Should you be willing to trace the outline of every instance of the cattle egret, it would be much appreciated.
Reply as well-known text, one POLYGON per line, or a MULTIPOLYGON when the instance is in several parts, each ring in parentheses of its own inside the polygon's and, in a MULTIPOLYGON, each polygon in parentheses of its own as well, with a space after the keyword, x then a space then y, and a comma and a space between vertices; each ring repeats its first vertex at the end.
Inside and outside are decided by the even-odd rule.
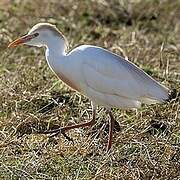
POLYGON ((81 45, 68 52, 68 47, 66 38, 54 25, 47 23, 38 23, 24 36, 10 43, 8 47, 15 47, 21 44, 40 47, 46 47, 45 55, 48 64, 52 71, 66 84, 73 89, 89 98, 92 103, 92 120, 83 123, 64 127, 50 131, 50 133, 57 133, 64 132, 71 129, 82 127, 92 126, 95 122, 96 104, 105 107, 110 117, 109 124, 109 137, 107 146, 107 150, 110 150, 112 143, 113 129, 115 120, 111 111, 113 107, 124 109, 133 108, 139 108, 142 103, 148 104, 161 103, 170 100, 171 96, 170 90, 159 83, 134 64, 127 60, 107 50, 100 47, 89 45, 81 45))

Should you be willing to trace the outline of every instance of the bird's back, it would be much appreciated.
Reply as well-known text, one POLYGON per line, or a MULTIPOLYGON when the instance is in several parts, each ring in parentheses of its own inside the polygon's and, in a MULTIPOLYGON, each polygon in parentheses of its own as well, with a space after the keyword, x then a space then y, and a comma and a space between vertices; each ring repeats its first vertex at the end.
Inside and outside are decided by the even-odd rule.
POLYGON ((86 45, 78 47, 71 52, 73 54, 77 53, 80 58, 81 56, 81 70, 82 76, 84 80, 88 87, 99 93, 103 94, 105 96, 112 95, 129 99, 149 104, 157 102, 162 102, 168 99, 168 89, 149 76, 149 75, 132 63, 117 55, 109 51, 99 47, 86 45))

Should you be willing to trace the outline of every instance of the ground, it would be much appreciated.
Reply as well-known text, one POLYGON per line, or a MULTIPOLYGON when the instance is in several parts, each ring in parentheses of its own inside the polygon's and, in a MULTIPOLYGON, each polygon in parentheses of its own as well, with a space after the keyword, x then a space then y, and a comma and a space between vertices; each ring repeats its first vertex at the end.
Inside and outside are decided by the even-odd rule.
POLYGON ((91 129, 80 129, 72 130, 66 134, 75 142, 70 141, 62 135, 50 138, 46 135, 37 133, 69 124, 82 122, 91 117, 91 110, 90 101, 65 86, 50 70, 45 60, 44 49, 22 46, 15 49, 7 49, 8 43, 27 32, 30 27, 39 22, 47 22, 55 24, 67 37, 70 49, 80 44, 91 44, 101 46, 129 59, 167 87, 180 91, 180 0, 173 0, 114 0, 110 1, 102 0, 46 0, 42 1, 18 0, 0 0, 0 105, 0 179, 98 179, 123 179, 127 180, 148 179, 154 179, 163 180, 180 179, 180 104, 178 98, 169 103, 158 105, 144 105, 136 111, 128 110, 124 112, 124 119, 121 115, 122 111, 117 109, 113 110, 116 119, 120 124, 121 130, 117 124, 114 131, 113 148, 108 154, 105 149, 107 141, 108 129, 108 118, 103 108, 99 106, 97 116, 97 124, 91 129))

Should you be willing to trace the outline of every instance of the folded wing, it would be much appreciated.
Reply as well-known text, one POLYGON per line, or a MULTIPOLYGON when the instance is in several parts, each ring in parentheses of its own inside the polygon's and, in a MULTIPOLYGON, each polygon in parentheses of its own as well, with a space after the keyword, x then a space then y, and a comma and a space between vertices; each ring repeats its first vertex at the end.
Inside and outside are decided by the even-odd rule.
POLYGON ((144 72, 144 71, 140 69, 135 65, 119 56, 116 55, 106 50, 101 48, 97 48, 96 58, 88 61, 85 61, 83 65, 83 74, 88 87, 92 88, 93 90, 103 94, 112 95, 132 100, 136 100, 145 103, 152 104, 150 103, 162 102, 168 99, 168 89, 163 86, 144 72))

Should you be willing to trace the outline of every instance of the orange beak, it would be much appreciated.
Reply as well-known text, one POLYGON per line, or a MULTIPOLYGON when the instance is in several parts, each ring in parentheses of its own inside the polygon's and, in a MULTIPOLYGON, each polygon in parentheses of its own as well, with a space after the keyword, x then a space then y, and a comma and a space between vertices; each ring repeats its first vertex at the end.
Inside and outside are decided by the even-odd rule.
POLYGON ((15 47, 21 44, 23 44, 29 41, 37 36, 36 34, 29 34, 31 35, 26 35, 17 39, 9 44, 8 47, 8 48, 15 47))

